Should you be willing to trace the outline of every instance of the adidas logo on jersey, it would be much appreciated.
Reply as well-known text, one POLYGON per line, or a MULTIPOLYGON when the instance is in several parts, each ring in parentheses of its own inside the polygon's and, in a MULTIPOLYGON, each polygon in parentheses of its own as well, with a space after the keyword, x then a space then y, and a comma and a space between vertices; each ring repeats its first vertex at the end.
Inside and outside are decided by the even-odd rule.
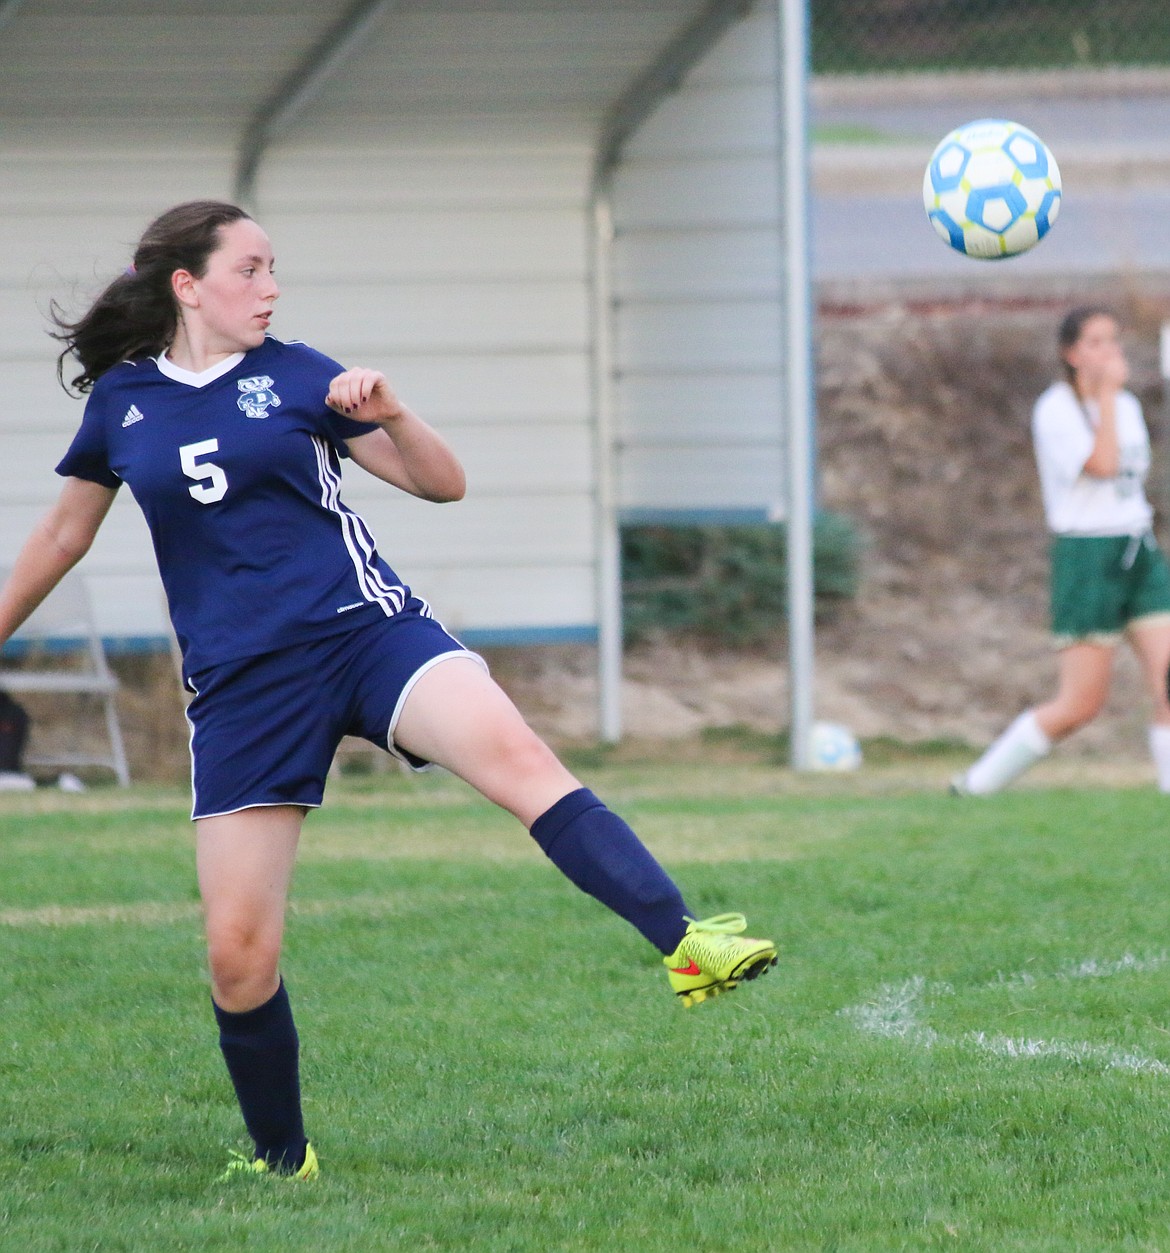
POLYGON ((145 415, 133 403, 124 416, 121 427, 125 428, 143 420, 145 415))

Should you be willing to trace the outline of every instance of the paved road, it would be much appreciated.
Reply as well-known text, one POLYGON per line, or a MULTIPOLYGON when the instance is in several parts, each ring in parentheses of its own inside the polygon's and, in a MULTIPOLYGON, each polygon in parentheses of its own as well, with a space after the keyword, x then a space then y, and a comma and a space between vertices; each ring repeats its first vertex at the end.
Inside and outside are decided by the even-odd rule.
POLYGON ((812 92, 811 121, 817 132, 864 133, 891 142, 922 140, 933 145, 952 127, 980 117, 1007 117, 1033 129, 1052 147, 1070 145, 1153 145, 1165 148, 1170 144, 1170 74, 1160 92, 1153 81, 1146 79, 1140 93, 1127 94, 1122 78, 1113 92, 1078 93, 1083 81, 1070 77, 1065 95, 1020 90, 1017 79, 1000 91, 994 88, 975 91, 939 86, 938 91, 907 85, 900 100, 891 89, 866 95, 861 91, 812 92))
POLYGON ((1170 271, 1170 73, 1145 71, 1098 74, 1008 75, 967 80, 929 76, 867 84, 863 81, 814 84, 810 114, 814 132, 812 222, 814 275, 818 280, 955 278, 969 284, 1042 276, 1170 271), (1007 116, 1035 129, 1055 153, 1065 182, 1060 221, 1031 254, 1001 262, 976 262, 953 253, 933 234, 921 206, 921 175, 933 146, 953 126, 981 116, 1007 116))
POLYGON ((969 283, 1009 276, 1016 279, 1032 275, 1111 274, 1170 270, 1170 188, 1112 195, 1100 192, 1073 194, 1067 187, 1059 219, 1047 237, 1030 253, 1003 261, 981 262, 955 254, 939 239, 925 217, 918 184, 913 184, 904 195, 878 194, 855 197, 815 195, 810 206, 814 279, 839 282, 854 277, 919 279, 951 276, 969 283))

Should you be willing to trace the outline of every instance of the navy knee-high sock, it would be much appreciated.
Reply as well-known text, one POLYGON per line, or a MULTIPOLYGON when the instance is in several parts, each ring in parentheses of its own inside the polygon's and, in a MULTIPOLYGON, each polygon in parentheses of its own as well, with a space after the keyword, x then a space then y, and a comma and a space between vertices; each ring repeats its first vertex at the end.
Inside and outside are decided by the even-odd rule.
POLYGON ((301 1110, 299 1075, 299 1041, 283 979, 273 997, 259 1007, 240 1013, 227 1012, 212 1002, 220 1033, 220 1045, 248 1131, 254 1141, 256 1156, 265 1159, 274 1170, 293 1171, 303 1163, 306 1143, 301 1110))
POLYGON ((573 883, 635 926, 648 940, 666 954, 673 953, 686 930, 687 908, 677 887, 621 817, 609 810, 589 789, 581 788, 560 799, 534 822, 530 832, 547 856, 573 883))

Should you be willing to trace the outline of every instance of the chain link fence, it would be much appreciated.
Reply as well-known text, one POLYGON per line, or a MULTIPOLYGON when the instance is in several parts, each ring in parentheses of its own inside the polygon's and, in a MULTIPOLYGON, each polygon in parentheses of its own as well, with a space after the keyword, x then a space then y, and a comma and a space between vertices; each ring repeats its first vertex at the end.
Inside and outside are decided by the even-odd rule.
POLYGON ((813 72, 821 74, 899 73, 913 71, 1170 66, 1170 9, 1163 0, 810 0, 813 72))

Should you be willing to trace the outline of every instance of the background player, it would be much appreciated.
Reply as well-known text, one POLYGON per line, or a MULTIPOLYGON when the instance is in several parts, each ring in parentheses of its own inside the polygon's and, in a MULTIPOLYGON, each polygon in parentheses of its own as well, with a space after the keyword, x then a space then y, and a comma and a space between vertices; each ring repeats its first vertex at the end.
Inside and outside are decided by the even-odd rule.
POLYGON ((997 792, 1047 754, 1055 743, 1096 718, 1108 698, 1116 644, 1126 634, 1140 662, 1152 707, 1149 743, 1160 790, 1170 793, 1170 703, 1167 696, 1167 671, 1170 664, 1170 572, 1151 531, 1153 512, 1143 490, 1150 463, 1150 442, 1139 401, 1125 387, 1129 374, 1115 317, 1104 308, 1086 307, 1070 311, 1059 328, 1058 343, 1067 378, 1050 386, 1035 403, 1033 435, 1047 523, 1052 536, 1051 589, 1053 634, 1059 651, 1059 685, 1053 699, 1020 715, 970 769, 953 781, 952 790, 965 795, 997 792))
POLYGON ((122 482, 128 484, 148 522, 190 688, 196 857, 221 1046, 255 1149, 235 1167, 312 1177, 318 1166, 301 1119, 296 1030, 279 966, 288 889, 305 811, 322 802, 326 773, 343 734, 362 735, 418 767, 440 763, 517 817, 567 877, 627 920, 663 952, 671 988, 689 1005, 755 977, 776 961, 772 942, 745 938, 740 914, 694 922, 674 884, 625 823, 578 781, 526 724, 478 658, 447 633, 378 553, 367 527, 340 499, 340 455, 387 483, 429 501, 455 501, 464 494, 464 472, 443 439, 400 401, 381 372, 346 368, 302 344, 281 342, 266 334, 279 295, 270 240, 237 206, 201 200, 171 209, 146 229, 130 266, 75 323, 56 313, 60 338, 83 367, 72 383, 90 394, 78 434, 57 469, 66 478, 59 499, 25 543, 0 598, 1 644, 89 548, 122 482))

